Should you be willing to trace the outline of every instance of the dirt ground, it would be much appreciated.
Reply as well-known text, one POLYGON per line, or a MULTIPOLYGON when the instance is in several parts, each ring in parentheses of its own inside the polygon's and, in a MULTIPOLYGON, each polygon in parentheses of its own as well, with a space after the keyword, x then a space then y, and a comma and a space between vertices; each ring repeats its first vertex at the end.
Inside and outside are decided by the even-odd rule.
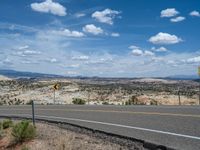
POLYGON ((93 136, 88 135, 80 133, 76 133, 72 131, 63 129, 53 125, 49 125, 44 123, 38 123, 36 126, 37 131, 37 135, 35 139, 23 143, 18 145, 12 146, 8 148, 7 146, 9 146, 12 142, 12 138, 10 133, 10 129, 9 129, 5 131, 6 135, 4 138, 0 138, 0 150, 119 150, 134 149, 141 150, 143 149, 141 145, 135 147, 135 148, 131 147, 123 146, 122 145, 110 142, 105 139, 100 139, 93 136))

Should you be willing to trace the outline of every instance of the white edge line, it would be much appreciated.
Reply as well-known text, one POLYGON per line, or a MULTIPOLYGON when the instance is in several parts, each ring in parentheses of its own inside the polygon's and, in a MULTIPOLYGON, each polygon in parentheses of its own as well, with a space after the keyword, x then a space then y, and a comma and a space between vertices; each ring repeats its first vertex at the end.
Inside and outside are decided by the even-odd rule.
MULTIPOLYGON (((151 129, 138 127, 130 126, 119 124, 109 123, 105 122, 101 122, 97 121, 87 120, 72 118, 66 118, 62 117, 50 116, 39 115, 35 115, 36 117, 43 118, 57 119, 68 120, 82 122, 84 122, 96 124, 100 124, 104 125, 113 126, 132 129, 138 130, 151 132, 164 134, 176 136, 187 138, 193 139, 200 140, 200 137, 187 135, 181 134, 170 132, 163 131, 151 129)), ((32 115, 28 115, 20 114, 22 116, 30 116, 32 115)), ((16 114, 8 114, 11 115, 16 116, 16 114)), ((7 115, 2 115, 5 116, 9 116, 7 115)))

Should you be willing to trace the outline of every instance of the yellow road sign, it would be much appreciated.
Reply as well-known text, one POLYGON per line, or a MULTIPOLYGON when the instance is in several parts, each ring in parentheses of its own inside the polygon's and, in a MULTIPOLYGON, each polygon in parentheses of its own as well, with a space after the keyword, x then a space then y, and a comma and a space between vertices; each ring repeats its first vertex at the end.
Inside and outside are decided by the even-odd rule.
POLYGON ((54 90, 58 90, 59 88, 59 84, 56 84, 53 86, 54 90))

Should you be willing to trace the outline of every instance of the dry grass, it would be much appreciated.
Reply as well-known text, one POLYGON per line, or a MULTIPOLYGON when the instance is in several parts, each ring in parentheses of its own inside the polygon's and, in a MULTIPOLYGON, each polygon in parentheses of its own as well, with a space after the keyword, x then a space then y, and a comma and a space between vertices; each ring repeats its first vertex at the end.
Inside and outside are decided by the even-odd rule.
POLYGON ((84 134, 77 133, 54 126, 46 124, 38 123, 37 126, 37 137, 33 140, 27 141, 21 144, 16 145, 12 147, 12 138, 10 135, 11 130, 7 128, 4 138, 0 139, 0 150, 20 150, 24 148, 26 148, 29 150, 115 150, 128 149, 125 147, 123 147, 117 144, 112 143, 104 140, 102 139, 98 139, 94 137, 84 134))
POLYGON ((104 150, 111 150, 124 149, 119 145, 104 141, 101 139, 97 139, 93 137, 86 135, 72 132, 72 131, 61 129, 58 127, 53 126, 45 124, 38 124, 37 126, 38 136, 36 139, 28 144, 30 149, 33 150, 46 150, 50 149, 59 150, 104 150))

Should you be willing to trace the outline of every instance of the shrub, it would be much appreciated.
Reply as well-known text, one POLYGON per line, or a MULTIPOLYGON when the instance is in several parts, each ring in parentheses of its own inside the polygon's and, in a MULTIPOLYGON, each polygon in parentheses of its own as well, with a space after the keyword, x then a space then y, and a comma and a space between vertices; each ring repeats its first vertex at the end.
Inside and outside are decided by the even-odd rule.
POLYGON ((29 150, 29 148, 25 146, 24 146, 20 149, 23 150, 29 150))
POLYGON ((6 120, 4 120, 2 124, 3 129, 5 129, 9 128, 13 126, 13 124, 12 120, 8 119, 6 120))
POLYGON ((32 105, 32 101, 31 100, 27 102, 26 105, 32 105))
POLYGON ((138 96, 132 96, 130 99, 125 102, 125 105, 145 105, 145 103, 141 101, 136 97, 138 96))
POLYGON ((87 102, 86 101, 80 98, 74 98, 72 102, 74 104, 83 105, 87 102))
POLYGON ((3 126, 1 121, 0 123, 0 138, 4 137, 3 136, 3 126))
POLYGON ((21 142, 20 143, 27 140, 32 139, 34 138, 36 134, 36 130, 34 126, 32 124, 31 125, 29 121, 25 120, 23 121, 22 121, 13 126, 12 132, 12 136, 13 136, 16 143, 17 143, 21 142))
POLYGON ((102 102, 102 105, 109 105, 109 103, 107 102, 102 102))
POLYGON ((151 100, 150 103, 150 105, 158 105, 158 102, 155 100, 151 100))

